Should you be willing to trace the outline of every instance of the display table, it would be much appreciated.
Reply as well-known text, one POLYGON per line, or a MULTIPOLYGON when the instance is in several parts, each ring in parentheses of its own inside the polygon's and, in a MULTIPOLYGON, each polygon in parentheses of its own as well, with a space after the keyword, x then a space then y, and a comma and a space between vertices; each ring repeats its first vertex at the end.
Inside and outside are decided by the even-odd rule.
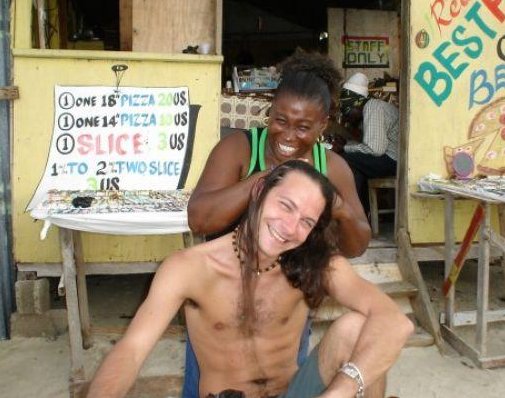
MULTIPOLYGON (((193 237, 188 227, 186 206, 190 193, 180 191, 150 192, 134 195, 125 192, 107 193, 105 199, 102 193, 97 193, 70 191, 50 193, 46 199, 29 212, 34 219, 44 220, 44 226, 41 232, 41 239, 45 238, 48 228, 52 225, 59 227, 59 237, 62 260, 62 278, 66 300, 71 356, 70 384, 72 389, 85 382, 83 348, 91 347, 91 330, 86 283, 86 267, 83 261, 83 253, 80 231, 104 234, 126 235, 183 234, 184 247, 193 246, 193 237), (74 206, 76 198, 89 198, 90 206, 81 208, 74 206)), ((139 262, 114 268, 113 274, 122 274, 130 272, 141 272, 139 262)))
POLYGON ((505 347, 501 354, 488 352, 488 323, 505 320, 505 310, 489 310, 488 306, 489 290, 489 276, 490 244, 497 246, 505 254, 505 240, 502 235, 505 231, 505 194, 501 192, 502 183, 497 180, 493 183, 485 181, 474 184, 470 181, 453 183, 449 181, 430 182, 431 186, 438 191, 438 195, 416 193, 412 196, 419 198, 427 198, 444 199, 445 214, 444 218, 445 232, 445 287, 447 291, 445 298, 445 310, 441 319, 441 331, 443 336, 457 351, 473 360, 477 365, 483 368, 491 368, 505 365, 505 347), (459 269, 463 264, 465 250, 470 246, 473 239, 472 231, 478 232, 479 253, 478 260, 477 292, 476 311, 455 312, 455 291, 459 269), (454 256, 455 247, 454 228, 454 204, 456 199, 473 200, 477 202, 477 207, 458 254, 454 256), (457 331, 460 326, 475 325, 475 340, 474 345, 464 340, 457 331), (494 204, 498 206, 500 222, 500 233, 494 232, 490 220, 491 209, 494 204))

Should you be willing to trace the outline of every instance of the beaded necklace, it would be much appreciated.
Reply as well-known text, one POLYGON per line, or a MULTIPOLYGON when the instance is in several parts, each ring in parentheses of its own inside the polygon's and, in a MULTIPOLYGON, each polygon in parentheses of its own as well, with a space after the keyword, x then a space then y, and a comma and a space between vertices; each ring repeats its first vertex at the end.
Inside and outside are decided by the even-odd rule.
MULTIPOLYGON (((237 231, 238 227, 236 228, 235 228, 232 234, 232 243, 233 249, 242 267, 245 263, 241 256, 239 246, 238 248, 237 239, 237 231)), ((277 260, 276 260, 269 266, 265 268, 259 268, 259 264, 256 269, 251 267, 251 268, 256 274, 258 276, 263 273, 265 273, 273 269, 278 265, 280 265, 280 255, 277 260)))

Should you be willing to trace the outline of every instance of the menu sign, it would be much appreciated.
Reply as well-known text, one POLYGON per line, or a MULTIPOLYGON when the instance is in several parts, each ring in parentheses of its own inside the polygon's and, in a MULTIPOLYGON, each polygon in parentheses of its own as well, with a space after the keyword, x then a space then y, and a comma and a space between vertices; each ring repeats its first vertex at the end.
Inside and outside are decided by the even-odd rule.
POLYGON ((190 164, 198 106, 190 106, 188 87, 162 88, 112 87, 81 87, 55 86, 55 113, 53 134, 46 169, 37 190, 28 207, 31 208, 41 201, 50 189, 63 190, 170 190, 183 188, 190 164))

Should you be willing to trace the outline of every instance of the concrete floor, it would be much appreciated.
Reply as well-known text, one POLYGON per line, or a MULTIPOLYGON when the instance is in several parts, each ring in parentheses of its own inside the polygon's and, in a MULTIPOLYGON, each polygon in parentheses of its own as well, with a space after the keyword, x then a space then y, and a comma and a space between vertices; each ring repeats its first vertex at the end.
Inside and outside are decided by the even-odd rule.
MULTIPOLYGON (((435 346, 419 348, 406 348, 390 372, 388 378, 387 397, 424 398, 430 397, 451 398, 471 397, 494 398, 502 397, 505 392, 505 368, 486 370, 479 369, 468 359, 448 347, 445 355, 441 355, 435 346)), ((41 338, 16 338, 0 342, 0 397, 41 397, 62 398, 68 396, 69 354, 68 335, 64 334, 53 340, 41 338)), ((130 276, 98 276, 88 278, 88 285, 92 322, 95 328, 94 345, 85 355, 87 377, 91 377, 97 365, 120 335, 118 331, 126 326, 145 295, 151 276, 147 275, 130 276)), ((184 333, 174 327, 175 332, 168 335, 157 347, 142 370, 142 376, 182 375, 184 360, 184 333)), ((421 266, 436 311, 443 306, 440 291, 443 267, 441 263, 428 263, 421 266)), ((472 307, 476 265, 470 262, 462 272, 457 290, 462 308, 472 307)), ((491 308, 503 307, 504 279, 500 268, 495 266, 492 270, 491 308)), ((503 344, 501 348, 505 350, 505 329, 502 324, 496 332, 503 344)), ((64 302, 53 293, 53 308, 64 307, 64 302)), ((154 397, 146 395, 132 395, 133 397, 154 397)))

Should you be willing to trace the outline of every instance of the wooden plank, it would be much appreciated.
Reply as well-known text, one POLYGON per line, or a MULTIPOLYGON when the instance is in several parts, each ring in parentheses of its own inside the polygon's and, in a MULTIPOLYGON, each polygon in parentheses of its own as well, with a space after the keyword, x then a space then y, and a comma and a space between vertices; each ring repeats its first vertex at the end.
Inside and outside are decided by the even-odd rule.
POLYGON ((119 0, 119 15, 120 19, 119 23, 120 37, 120 51, 132 51, 132 36, 133 32, 132 19, 132 0, 119 0))
MULTIPOLYGON (((454 231, 454 200, 452 195, 445 195, 444 210, 444 232, 445 240, 444 281, 448 278, 450 274, 453 262, 454 231)), ((445 310, 448 327, 452 327, 453 323, 455 288, 453 285, 447 294, 445 294, 445 310)))
POLYGON ((76 268, 78 301, 79 305, 79 311, 81 323, 81 329, 83 341, 83 348, 87 349, 92 346, 91 335, 91 331, 89 310, 87 289, 85 267, 83 256, 82 239, 79 231, 72 230, 74 246, 74 256, 76 268))
POLYGON ((213 54, 216 48, 216 0, 194 0, 190 1, 170 0, 132 0, 132 25, 133 29, 132 42, 132 50, 167 53, 181 53, 187 46, 195 46, 204 42, 210 43, 213 54))
POLYGON ((382 291, 388 295, 393 298, 400 297, 414 297, 418 292, 417 287, 410 283, 405 281, 401 281, 397 282, 390 282, 379 285, 382 291))
MULTIPOLYGON (((423 328, 417 327, 415 331, 408 339, 404 347, 404 348, 411 347, 425 347, 433 345, 434 341, 433 336, 427 333, 423 328)), ((309 349, 312 349, 321 339, 329 326, 331 325, 332 321, 327 321, 325 322, 321 322, 313 323, 312 328, 312 332, 310 338, 310 345, 309 349)))
POLYGON ((72 231, 64 228, 59 228, 59 234, 63 266, 63 272, 65 281, 66 297, 67 313, 69 334, 71 358, 70 381, 71 385, 85 380, 82 344, 81 328, 80 321, 76 281, 76 271, 74 259, 73 242, 72 231))
POLYGON ((425 331, 422 327, 417 327, 414 333, 410 335, 404 347, 427 347, 433 345, 435 340, 433 336, 425 331))
POLYGON ((491 228, 490 221, 490 203, 483 203, 484 211, 484 219, 480 229, 480 236, 479 240, 480 244, 480 253, 478 263, 477 294, 476 347, 481 357, 487 356, 487 335, 488 327, 487 316, 489 300, 489 265, 490 253, 489 232, 491 228))
POLYGON ((388 247, 386 248, 368 248, 361 256, 354 258, 349 259, 350 263, 354 265, 366 263, 388 263, 395 262, 397 257, 397 247, 388 247))
POLYGON ((3 87, 0 87, 0 100, 11 100, 18 99, 19 97, 19 91, 17 86, 7 86, 3 87))
POLYGON ((476 350, 457 335, 455 331, 451 329, 444 325, 442 325, 441 329, 444 339, 460 353, 465 356, 469 358, 478 366, 483 369, 487 369, 492 368, 501 367, 505 365, 505 355, 499 355, 492 357, 483 356, 479 354, 476 350))
MULTIPOLYGON (((500 204, 502 205, 498 205, 499 228, 499 232, 501 237, 505 237, 505 204, 500 204)), ((502 274, 504 277, 503 281, 505 282, 505 250, 504 250, 501 255, 502 274)))
POLYGON ((372 186, 371 181, 373 180, 368 180, 368 189, 370 209, 370 218, 371 222, 372 236, 377 236, 379 232, 379 219, 378 208, 377 193, 376 189, 372 186))
MULTIPOLYGON (((460 272, 463 266, 468 252, 478 230, 484 216, 484 209, 482 205, 478 204, 475 210, 470 223, 465 233, 464 238, 456 255, 452 261, 452 249, 454 240, 451 241, 451 245, 446 246, 448 252, 446 260, 446 265, 448 265, 447 261, 449 261, 451 265, 449 269, 446 269, 446 276, 442 288, 442 293, 447 296, 452 287, 456 282, 460 272)), ((449 228, 453 229, 453 224, 450 225, 446 225, 446 229, 449 228)), ((453 212, 451 212, 451 219, 453 216, 453 212)), ((450 221, 453 222, 452 218, 450 221)))
POLYGON ((223 0, 216 0, 216 9, 215 24, 216 28, 215 33, 215 55, 222 55, 222 51, 223 19, 223 0))
POLYGON ((480 365, 478 352, 472 347, 469 345, 454 332, 453 328, 450 328, 446 325, 441 325, 441 333, 445 340, 461 354, 469 358, 478 365, 480 365))
POLYGON ((58 14, 58 25, 59 47, 61 49, 67 49, 68 45, 68 31, 67 27, 68 17, 67 0, 57 0, 58 14))
POLYGON ((440 326, 432 305, 429 293, 420 270, 416 259, 410 244, 410 239, 407 232, 403 227, 398 230, 398 262, 399 268, 404 280, 411 283, 417 287, 418 293, 415 297, 411 299, 411 303, 416 319, 420 325, 434 337, 435 343, 440 350, 442 350, 443 344, 442 337, 440 331, 440 326))
MULTIPOLYGON (((453 320, 454 327, 463 326, 475 325, 477 322, 477 315, 476 311, 462 311, 454 313, 453 320)), ((486 313, 486 318, 488 323, 505 321, 505 309, 503 310, 488 310, 486 313)), ((441 312, 440 321, 441 324, 445 324, 445 314, 441 312)))
MULTIPOLYGON (((421 246, 414 246, 412 247, 418 262, 428 261, 445 261, 445 245, 435 244, 437 245, 421 246)), ((477 259, 479 254, 479 247, 478 242, 474 242, 471 247, 466 257, 468 259, 477 259)), ((494 247, 491 250, 491 258, 498 258, 502 256, 502 252, 494 247)), ((454 249, 457 249, 460 245, 454 244, 454 249)))
POLYGON ((409 200, 408 194, 409 190, 409 176, 408 172, 409 160, 408 156, 409 150, 410 107, 411 95, 410 91, 411 73, 411 62, 410 49, 411 43, 410 20, 411 16, 410 7, 410 1, 403 1, 401 8, 401 18, 400 49, 401 53, 399 59, 401 60, 400 73, 400 113, 399 146, 397 164, 397 186, 395 200, 397 211, 395 219, 395 238, 399 229, 404 228, 407 232, 409 229, 408 222, 409 200))
MULTIPOLYGON (((118 274, 122 275, 135 274, 152 273, 156 271, 159 266, 159 262, 143 262, 133 263, 127 262, 101 263, 85 263, 84 267, 87 275, 111 275, 118 274)), ((36 272, 38 277, 59 277, 62 273, 62 268, 60 263, 18 263, 17 266, 19 272, 36 272)))
POLYGON ((46 49, 48 46, 45 30, 46 30, 47 14, 46 0, 36 0, 37 21, 38 25, 38 29, 39 49, 46 49))
POLYGON ((398 264, 394 263, 371 263, 367 264, 361 264, 353 265, 353 269, 363 278, 375 284, 381 284, 393 282, 398 282, 402 280, 402 277, 399 269, 398 264))
MULTIPOLYGON (((348 309, 342 306, 338 303, 331 299, 325 299, 320 307, 314 312, 313 316, 314 322, 318 322, 331 321, 336 319, 348 311, 348 309)), ((400 308, 404 314, 413 314, 413 309, 411 303, 408 297, 397 297, 393 299, 400 308)))

